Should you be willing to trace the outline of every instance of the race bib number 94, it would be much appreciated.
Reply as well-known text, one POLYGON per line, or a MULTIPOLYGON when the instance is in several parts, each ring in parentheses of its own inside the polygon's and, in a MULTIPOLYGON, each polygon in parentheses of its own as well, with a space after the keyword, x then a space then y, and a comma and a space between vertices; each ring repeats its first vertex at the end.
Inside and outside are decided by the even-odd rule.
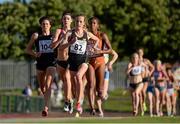
POLYGON ((73 53, 80 54, 84 54, 86 50, 86 47, 87 43, 88 42, 79 40, 78 42, 78 39, 75 43, 70 46, 70 52, 73 53))
POLYGON ((39 52, 44 53, 49 53, 53 52, 53 49, 51 49, 50 44, 51 44, 51 40, 40 40, 39 43, 39 52))

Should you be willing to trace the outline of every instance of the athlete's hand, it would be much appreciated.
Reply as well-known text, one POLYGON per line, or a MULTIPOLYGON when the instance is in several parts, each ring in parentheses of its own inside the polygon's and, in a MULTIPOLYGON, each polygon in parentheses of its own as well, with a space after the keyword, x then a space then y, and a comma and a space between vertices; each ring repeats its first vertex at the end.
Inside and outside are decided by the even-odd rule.
POLYGON ((154 81, 155 80, 153 76, 151 77, 151 81, 154 81))
POLYGON ((89 48, 89 52, 94 53, 94 49, 93 48, 89 48))
POLYGON ((50 44, 50 48, 54 49, 55 48, 57 47, 59 43, 58 42, 54 42, 50 44))
POLYGON ((102 50, 94 47, 94 53, 97 54, 102 54, 102 50))
POLYGON ((70 44, 70 45, 74 43, 75 43, 77 38, 72 36, 71 35, 68 39, 68 44, 70 44))
POLYGON ((36 52, 35 54, 35 58, 37 58, 41 56, 41 53, 40 52, 36 52))
POLYGON ((110 61, 107 65, 109 71, 112 72, 113 70, 112 63, 110 61))

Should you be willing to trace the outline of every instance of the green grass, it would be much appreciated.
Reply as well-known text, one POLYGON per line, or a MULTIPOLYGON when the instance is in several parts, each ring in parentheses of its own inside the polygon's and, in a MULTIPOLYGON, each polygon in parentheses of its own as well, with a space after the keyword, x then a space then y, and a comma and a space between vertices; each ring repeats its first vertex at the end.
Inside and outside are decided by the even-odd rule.
POLYGON ((1 89, 0 92, 0 94, 7 94, 20 95, 22 94, 22 90, 20 89, 1 89))
POLYGON ((129 111, 127 112, 131 111, 131 98, 129 92, 123 89, 117 89, 109 93, 109 97, 107 101, 104 102, 103 106, 105 110, 114 111, 125 111, 125 112, 129 111))
MULTIPOLYGON (((0 92, 0 94, 4 94, 11 95, 9 94, 18 95, 22 95, 22 91, 24 90, 21 89, 1 89, 0 92)), ((32 90, 33 94, 33 96, 39 96, 37 94, 37 90, 32 90)))
POLYGON ((43 101, 41 97, 39 97, 35 96, 31 97, 30 102, 28 102, 29 103, 31 104, 27 104, 27 100, 27 98, 23 95, 22 94, 22 90, 16 89, 14 90, 0 90, 0 113, 9 113, 13 112, 11 113, 20 112, 25 112, 26 107, 27 108, 30 108, 31 112, 36 112, 42 110, 43 106, 43 101))
POLYGON ((40 123, 179 123, 180 121, 180 117, 156 117, 150 118, 149 116, 146 116, 142 117, 109 117, 101 118, 95 117, 97 118, 92 117, 74 118, 73 117, 69 118, 29 118, 23 119, 23 118, 3 120, 0 120, 1 123, 37 123, 35 124, 40 123))
MULTIPOLYGON (((180 123, 180 116, 172 117, 166 117, 168 116, 160 117, 153 117, 151 118, 146 112, 146 115, 142 117, 140 116, 135 117, 131 116, 127 117, 106 117, 102 118, 96 117, 83 117, 77 118, 71 117, 65 118, 61 117, 47 118, 41 118, 43 117, 37 118, 16 118, 0 119, 0 123, 36 123, 36 124, 40 123, 44 123, 48 124, 53 123, 180 123)), ((109 97, 107 101, 103 104, 105 111, 126 112, 129 113, 132 111, 131 104, 131 99, 130 94, 129 92, 122 89, 117 89, 109 93, 109 97)), ((87 99, 85 103, 86 109, 88 106, 88 104, 87 99)))

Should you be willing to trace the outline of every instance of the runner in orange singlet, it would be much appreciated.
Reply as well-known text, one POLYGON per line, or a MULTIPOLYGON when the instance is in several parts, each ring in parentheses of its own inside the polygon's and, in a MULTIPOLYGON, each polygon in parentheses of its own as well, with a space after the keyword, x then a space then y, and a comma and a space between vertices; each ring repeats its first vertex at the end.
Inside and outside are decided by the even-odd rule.
MULTIPOLYGON (((99 41, 97 46, 95 46, 96 50, 94 50, 95 53, 89 56, 90 60, 89 62, 89 66, 87 75, 88 83, 89 95, 89 99, 91 110, 91 114, 95 114, 94 104, 95 102, 95 91, 97 91, 97 97, 98 95, 97 102, 97 103, 99 111, 99 116, 102 117, 103 117, 102 105, 103 93, 104 81, 105 63, 103 54, 109 54, 111 51, 112 50, 110 42, 106 34, 99 31, 99 19, 95 17, 93 17, 89 19, 90 31, 99 38, 99 41), (103 49, 105 44, 107 48, 106 50, 103 49)), ((92 43, 93 45, 93 40, 92 43)))

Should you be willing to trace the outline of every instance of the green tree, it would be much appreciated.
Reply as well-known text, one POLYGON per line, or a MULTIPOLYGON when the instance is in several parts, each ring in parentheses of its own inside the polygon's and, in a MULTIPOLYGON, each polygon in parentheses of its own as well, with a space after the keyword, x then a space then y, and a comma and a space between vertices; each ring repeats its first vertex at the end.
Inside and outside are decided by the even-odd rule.
POLYGON ((169 15, 168 15, 170 22, 171 25, 168 31, 167 30, 167 35, 168 43, 166 45, 166 50, 169 56, 167 57, 170 59, 174 61, 179 59, 180 55, 180 10, 179 5, 180 7, 180 1, 178 0, 169 0, 168 3, 169 15))
POLYGON ((180 15, 180 10, 179 8, 180 4, 180 0, 29 0, 14 0, 14 2, 0 4, 0 48, 0 59, 25 59, 27 55, 23 53, 26 45, 29 40, 32 33, 38 30, 39 26, 38 22, 39 18, 46 15, 52 17, 54 21, 53 31, 60 26, 60 19, 62 15, 63 11, 67 10, 71 12, 75 15, 81 13, 85 14, 88 18, 92 16, 96 16, 100 19, 101 23, 101 27, 103 31, 107 33, 112 43, 113 47, 119 54, 120 61, 126 59, 139 47, 143 47, 145 50, 145 56, 153 60, 159 58, 167 61, 178 59, 180 54, 180 15))
POLYGON ((24 49, 23 49, 26 43, 27 42, 23 42, 27 39, 24 38, 27 36, 26 29, 26 19, 28 8, 24 5, 20 3, 6 3, 2 5, 0 5, 0 44, 0 58, 3 59, 10 59, 8 58, 15 59, 23 59, 24 49))
POLYGON ((134 52, 139 47, 144 47, 146 56, 153 59, 159 58, 161 59, 165 57, 167 58, 167 56, 162 53, 162 49, 163 51, 165 50, 164 45, 168 42, 166 37, 170 24, 169 20, 167 16, 168 12, 167 4, 166 0, 153 0, 149 1, 145 0, 135 0, 137 1, 129 0, 121 0, 121 3, 117 0, 114 4, 110 9, 110 13, 112 18, 112 22, 114 22, 111 27, 113 28, 113 40, 115 45, 123 56, 121 57, 125 57, 128 56, 134 52))

